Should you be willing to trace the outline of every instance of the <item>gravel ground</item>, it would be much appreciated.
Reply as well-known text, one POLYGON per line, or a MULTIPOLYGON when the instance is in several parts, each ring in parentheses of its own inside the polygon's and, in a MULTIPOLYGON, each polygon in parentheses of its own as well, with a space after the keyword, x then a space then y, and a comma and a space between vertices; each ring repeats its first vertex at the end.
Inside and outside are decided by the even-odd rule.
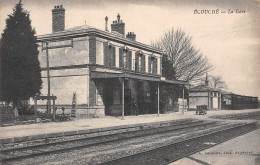
MULTIPOLYGON (((96 164, 105 161, 123 156, 125 156, 143 151, 145 151, 165 145, 170 143, 175 142, 184 138, 193 137, 195 133, 198 134, 202 134, 206 132, 209 132, 213 130, 218 130, 224 126, 217 124, 213 127, 212 125, 194 128, 190 128, 185 130, 166 133, 136 138, 125 140, 121 140, 117 142, 114 142, 102 145, 98 145, 82 149, 64 153, 42 156, 34 157, 36 158, 27 159, 17 162, 11 162, 8 164, 18 164, 16 163, 23 164, 64 164, 96 164), (188 134, 184 134, 188 132, 188 134)), ((226 127, 231 125, 226 125, 226 127)))

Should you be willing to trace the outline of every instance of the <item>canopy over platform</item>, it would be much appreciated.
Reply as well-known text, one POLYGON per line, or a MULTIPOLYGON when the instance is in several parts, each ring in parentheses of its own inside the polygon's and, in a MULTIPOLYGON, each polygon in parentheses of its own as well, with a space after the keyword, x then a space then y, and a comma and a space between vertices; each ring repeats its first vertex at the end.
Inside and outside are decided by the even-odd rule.
POLYGON ((97 79, 112 78, 129 78, 141 80, 151 81, 156 82, 160 82, 162 84, 169 84, 184 85, 188 85, 189 83, 184 81, 174 80, 170 80, 162 79, 162 77, 158 76, 152 76, 140 74, 124 73, 120 73, 114 72, 116 73, 110 72, 105 72, 95 71, 91 71, 91 78, 97 79))

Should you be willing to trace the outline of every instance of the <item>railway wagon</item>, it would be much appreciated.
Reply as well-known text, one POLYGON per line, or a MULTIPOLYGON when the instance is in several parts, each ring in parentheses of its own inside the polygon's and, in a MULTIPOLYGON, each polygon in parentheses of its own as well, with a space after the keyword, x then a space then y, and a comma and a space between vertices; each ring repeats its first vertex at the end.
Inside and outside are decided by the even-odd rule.
POLYGON ((258 97, 247 96, 239 95, 231 93, 227 94, 222 94, 222 109, 231 110, 249 109, 259 108, 258 107, 258 97))

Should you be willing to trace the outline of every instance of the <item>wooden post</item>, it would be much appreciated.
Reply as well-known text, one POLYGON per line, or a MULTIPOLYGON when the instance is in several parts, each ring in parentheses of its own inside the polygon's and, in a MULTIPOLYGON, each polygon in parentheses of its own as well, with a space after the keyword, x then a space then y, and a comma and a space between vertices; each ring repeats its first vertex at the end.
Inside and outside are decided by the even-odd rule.
POLYGON ((122 120, 124 120, 124 77, 122 80, 122 120))
POLYGON ((88 106, 87 113, 87 117, 89 117, 89 113, 90 107, 89 109, 90 104, 90 100, 88 96, 88 106))
POLYGON ((37 118, 37 96, 35 96, 34 99, 34 111, 35 121, 37 118))
POLYGON ((210 101, 210 93, 208 91, 208 107, 207 107, 209 111, 210 101))
POLYGON ((159 106, 160 101, 159 98, 160 100, 159 95, 160 95, 159 88, 159 81, 158 84, 158 93, 157 91, 158 95, 158 109, 157 116, 159 116, 160 112, 160 104, 159 106))
POLYGON ((182 115, 184 114, 184 84, 183 87, 183 102, 182 115))
MULTIPOLYGON (((55 100, 54 97, 53 97, 53 121, 55 121, 56 120, 56 109, 55 109, 55 100)), ((53 96, 53 95, 52 95, 53 96)))

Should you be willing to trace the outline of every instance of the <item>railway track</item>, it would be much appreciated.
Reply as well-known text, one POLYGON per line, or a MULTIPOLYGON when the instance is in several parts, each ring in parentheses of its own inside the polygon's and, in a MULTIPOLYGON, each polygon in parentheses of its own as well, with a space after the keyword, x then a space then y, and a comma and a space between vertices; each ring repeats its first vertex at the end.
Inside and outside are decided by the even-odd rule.
MULTIPOLYGON (((1 153, 2 163, 6 163, 6 162, 29 158, 49 154, 60 153, 69 151, 83 148, 88 147, 95 145, 99 145, 116 141, 145 136, 161 133, 172 131, 180 132, 189 129, 196 127, 201 128, 215 124, 217 122, 201 121, 197 120, 193 121, 192 120, 188 120, 180 123, 169 123, 155 126, 146 128, 140 127, 130 130, 126 131, 125 129, 120 130, 108 131, 107 133, 103 133, 100 137, 99 135, 86 136, 82 135, 81 137, 74 136, 76 137, 73 139, 69 138, 65 140, 61 141, 57 141, 46 143, 46 142, 34 145, 30 145, 21 147, 2 147, 1 153)), ((16 146, 20 146, 17 143, 16 146)))
POLYGON ((221 115, 219 116, 213 116, 209 118, 223 119, 236 120, 260 120, 260 112, 252 112, 254 113, 234 114, 222 116, 221 115))
POLYGON ((143 165, 147 164, 148 165, 168 164, 198 152, 214 146, 234 138, 255 130, 259 128, 257 122, 252 123, 236 125, 231 127, 220 130, 215 131, 193 137, 191 137, 163 146, 150 150, 142 152, 132 155, 126 156, 103 162, 101 164, 110 165, 115 165, 120 164, 129 165, 133 164, 138 165, 143 165))
MULTIPOLYGON (((193 133, 202 130, 206 129, 210 132, 209 130, 216 128, 215 130, 218 132, 220 127, 230 130, 230 129, 242 126, 241 124, 237 124, 229 125, 225 122, 205 121, 199 121, 192 121, 180 123, 172 123, 168 125, 166 124, 163 126, 147 128, 147 129, 136 130, 125 132, 121 132, 108 134, 103 136, 99 136, 77 139, 68 140, 60 142, 56 142, 45 144, 14 148, 4 149, 1 151, 2 163, 5 164, 5 163, 9 164, 16 163, 20 160, 25 160, 29 158, 35 158, 37 155, 39 159, 39 157, 53 154, 60 154, 68 152, 72 152, 76 150, 89 150, 89 154, 91 154, 91 148, 95 147, 94 151, 98 151, 98 148, 103 148, 99 146, 108 146, 103 150, 113 150, 117 148, 115 144, 122 143, 126 143, 129 141, 135 141, 135 139, 142 138, 148 139, 152 137, 153 138, 157 136, 157 139, 182 136, 188 133, 190 133, 189 137, 182 141, 190 140, 194 138, 193 133)), ((89 160, 93 162, 80 162, 84 164, 88 163, 93 164, 101 163, 110 164, 122 164, 121 160, 125 165, 125 159, 131 159, 126 162, 130 162, 127 164, 132 164, 135 159, 141 154, 146 154, 147 150, 138 154, 134 154, 126 156, 124 155, 111 159, 99 161, 91 160, 89 160)), ((207 131, 202 133, 200 137, 203 137, 206 132, 207 135, 207 131)), ((157 151, 151 150, 150 152, 155 152, 157 151)), ((181 141, 177 142, 181 144, 181 141)), ((133 145, 130 142, 129 145, 133 145)), ((173 144, 167 144, 168 146, 173 144)), ((165 160, 171 160, 170 158, 165 160)), ((159 149, 160 147, 156 147, 159 149)))

